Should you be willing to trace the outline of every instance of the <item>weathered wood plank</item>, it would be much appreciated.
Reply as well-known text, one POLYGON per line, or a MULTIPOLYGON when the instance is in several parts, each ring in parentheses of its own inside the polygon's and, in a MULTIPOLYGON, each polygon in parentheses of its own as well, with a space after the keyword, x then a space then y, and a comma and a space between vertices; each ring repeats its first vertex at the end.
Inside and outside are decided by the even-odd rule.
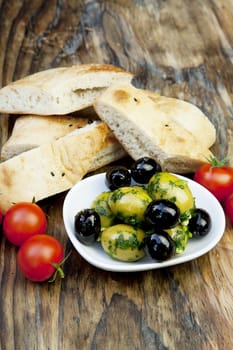
MULTIPOLYGON (((0 236, 0 349, 8 349, 148 349, 227 349, 232 347, 233 299, 233 288, 231 276, 233 267, 232 251, 233 243, 232 227, 228 222, 225 234, 218 246, 209 253, 194 261, 166 269, 132 274, 120 274, 101 271, 89 265, 75 252, 67 239, 62 220, 62 205, 65 193, 41 203, 49 218, 49 232, 62 241, 67 253, 71 250, 72 254, 65 265, 66 278, 53 284, 36 284, 25 280, 18 270, 16 260, 17 249, 13 247, 0 236)), ((0 5, 0 82, 1 86, 28 74, 52 67, 70 65, 75 63, 102 62, 115 64, 131 71, 136 75, 136 85, 154 90, 164 95, 177 97, 191 102, 201 107, 217 127, 218 141, 214 149, 217 155, 232 157, 233 77, 233 1, 227 0, 221 1, 213 0, 191 2, 187 0, 168 1, 150 0, 87 1, 1 0, 0 5)), ((6 140, 14 119, 0 116, 0 136, 2 144, 6 140)))

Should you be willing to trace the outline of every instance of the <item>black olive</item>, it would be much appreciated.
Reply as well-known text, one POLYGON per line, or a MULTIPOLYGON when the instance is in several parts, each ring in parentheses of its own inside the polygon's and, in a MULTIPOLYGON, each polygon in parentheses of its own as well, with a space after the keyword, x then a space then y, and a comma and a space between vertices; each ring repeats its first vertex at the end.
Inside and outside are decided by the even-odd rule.
POLYGON ((148 255, 153 259, 160 261, 164 261, 169 259, 170 258, 175 255, 176 247, 175 248, 175 243, 171 237, 166 232, 162 231, 158 232, 155 232, 150 234, 146 236, 144 243, 145 243, 145 250, 148 255))
POLYGON ((131 176, 130 172, 126 167, 122 166, 114 166, 116 167, 111 167, 106 173, 105 182, 107 186, 110 190, 113 190, 117 189, 121 187, 125 187, 130 186, 131 182, 131 176))
POLYGON ((211 226, 211 219, 209 215, 205 210, 198 208, 196 208, 193 213, 191 219, 189 220, 188 227, 189 231, 192 233, 193 237, 201 237, 206 235, 209 233, 211 226))
POLYGON ((78 240, 82 243, 88 245, 92 245, 97 239, 99 235, 101 230, 101 226, 100 217, 98 213, 95 210, 91 209, 84 209, 76 214, 75 217, 74 222, 75 230, 75 234, 78 240))
POLYGON ((153 159, 148 157, 142 157, 134 162, 131 168, 131 173, 132 177, 137 183, 142 184, 147 184, 152 176, 157 172, 159 172, 162 170, 160 165, 153 159))
POLYGON ((180 215, 180 211, 177 205, 173 202, 169 200, 165 199, 161 199, 157 200, 154 200, 150 202, 145 211, 144 216, 145 220, 150 224, 155 226, 160 229, 169 229, 175 227, 179 222, 180 215))

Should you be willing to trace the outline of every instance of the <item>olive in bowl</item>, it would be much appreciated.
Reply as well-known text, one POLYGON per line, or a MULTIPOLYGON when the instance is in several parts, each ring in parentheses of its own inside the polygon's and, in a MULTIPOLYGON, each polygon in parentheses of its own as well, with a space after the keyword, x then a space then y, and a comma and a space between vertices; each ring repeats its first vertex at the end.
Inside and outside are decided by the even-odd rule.
POLYGON ((158 261, 164 261, 169 259, 175 255, 176 249, 175 243, 171 237, 170 238, 169 234, 163 231, 155 231, 145 236, 144 242, 147 255, 158 261))
POLYGON ((101 233, 101 243, 102 247, 107 254, 114 259, 119 261, 130 262, 137 261, 141 259, 145 256, 144 246, 144 242, 143 242, 145 235, 144 231, 138 228, 125 224, 117 224, 108 228, 101 233))
POLYGON ((91 245, 95 243, 99 236, 101 231, 101 222, 99 214, 96 211, 92 209, 83 209, 75 215, 74 221, 75 235, 78 240, 82 243, 86 245, 91 245))
POLYGON ((108 200, 108 204, 112 212, 115 216, 117 218, 123 222, 127 224, 139 226, 143 223, 144 219, 144 213, 147 206, 152 200, 145 189, 139 186, 123 187, 117 189, 111 193, 108 200))
POLYGON ((144 215, 146 222, 160 229, 169 229, 174 227, 179 224, 180 215, 180 211, 177 205, 173 202, 169 200, 165 199, 161 199, 157 200, 154 200, 150 202, 145 211, 144 215))
POLYGON ((114 166, 107 170, 105 177, 105 181, 106 185, 111 191, 117 189, 121 187, 130 186, 131 182, 131 176, 130 172, 126 167, 122 166, 114 166))
POLYGON ((142 157, 135 161, 131 167, 131 175, 135 182, 139 183, 140 184, 147 184, 152 176, 157 172, 162 172, 161 167, 154 159, 147 157, 142 157))
POLYGON ((211 228, 211 222, 210 215, 204 210, 200 208, 197 208, 193 211, 191 219, 189 220, 188 227, 189 231, 192 233, 193 237, 200 237, 204 236, 208 234, 211 228))

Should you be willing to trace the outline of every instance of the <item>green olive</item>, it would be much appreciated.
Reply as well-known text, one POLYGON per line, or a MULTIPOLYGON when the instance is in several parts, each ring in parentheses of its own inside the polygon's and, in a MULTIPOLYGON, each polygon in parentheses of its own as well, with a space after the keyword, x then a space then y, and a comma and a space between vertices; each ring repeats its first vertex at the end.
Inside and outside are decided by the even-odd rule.
POLYGON ((178 254, 182 253, 186 249, 190 235, 187 226, 183 225, 178 225, 173 228, 165 230, 174 241, 175 242, 176 250, 176 254, 178 254))
POLYGON ((115 217, 112 212, 108 204, 108 200, 111 193, 112 192, 103 192, 95 198, 92 204, 92 209, 93 209, 99 214, 101 223, 101 229, 103 229, 109 227, 113 224, 115 217))
POLYGON ((139 260, 145 256, 145 252, 143 246, 143 242, 145 235, 144 231, 138 228, 129 225, 123 224, 118 224, 110 227, 103 231, 101 235, 101 244, 105 252, 114 259, 126 262, 135 261, 139 260))
POLYGON ((108 203, 113 213, 116 217, 124 222, 124 223, 132 225, 140 225, 144 220, 144 214, 145 210, 148 205, 152 200, 148 193, 144 188, 137 186, 130 187, 123 187, 119 188, 112 192, 109 198, 108 203))
POLYGON ((160 172, 153 175, 149 182, 148 187, 148 192, 152 199, 167 199, 172 201, 179 207, 181 214, 195 207, 195 200, 190 189, 186 180, 182 179, 175 175, 167 172, 160 172))

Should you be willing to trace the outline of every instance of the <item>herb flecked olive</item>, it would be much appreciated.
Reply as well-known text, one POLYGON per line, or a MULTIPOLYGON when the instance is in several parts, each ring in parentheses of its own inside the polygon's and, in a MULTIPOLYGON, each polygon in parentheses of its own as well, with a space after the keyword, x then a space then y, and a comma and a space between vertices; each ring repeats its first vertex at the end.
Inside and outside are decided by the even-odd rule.
POLYGON ((101 235, 101 244, 105 252, 114 259, 126 262, 130 262, 137 261, 141 259, 145 256, 144 245, 143 243, 145 235, 144 231, 138 228, 136 228, 130 225, 122 224, 118 224, 110 227, 103 231, 101 235))
POLYGON ((184 252, 187 246, 189 238, 191 237, 191 234, 188 229, 187 225, 183 225, 179 224, 173 228, 165 230, 173 240, 175 244, 176 248, 176 254, 179 254, 184 252))
POLYGON ((137 186, 130 187, 123 187, 116 190, 112 192, 112 193, 109 197, 108 203, 112 212, 116 217, 124 222, 124 223, 137 226, 142 224, 144 221, 144 214, 145 210, 148 205, 152 200, 148 194, 146 190, 141 187, 137 186))
POLYGON ((187 211, 192 209, 195 205, 195 201, 191 191, 186 180, 182 179, 175 175, 167 172, 160 172, 153 175, 148 184, 148 192, 152 199, 156 200, 159 199, 167 199, 173 202, 177 205, 180 210, 181 214, 187 211))
POLYGON ((103 192, 95 198, 92 204, 92 208, 99 214, 101 223, 101 228, 103 229, 113 225, 115 217, 112 212, 108 204, 108 200, 110 195, 111 195, 111 192, 103 192))

